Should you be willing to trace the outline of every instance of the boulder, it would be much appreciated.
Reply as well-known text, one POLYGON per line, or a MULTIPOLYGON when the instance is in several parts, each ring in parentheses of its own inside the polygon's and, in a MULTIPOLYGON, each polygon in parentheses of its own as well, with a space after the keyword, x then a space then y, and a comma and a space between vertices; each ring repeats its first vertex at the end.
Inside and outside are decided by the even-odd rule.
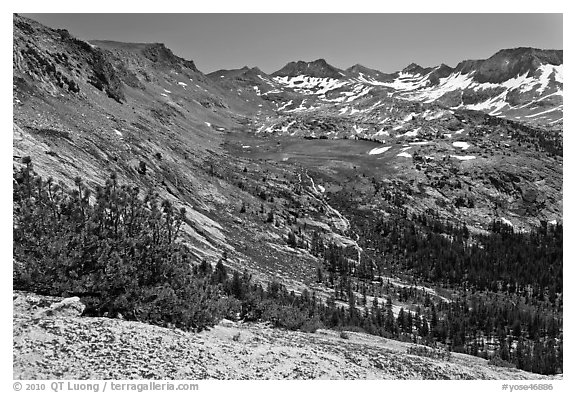
POLYGON ((56 303, 52 303, 48 309, 43 310, 34 315, 38 318, 47 317, 79 317, 83 312, 86 306, 82 303, 80 301, 79 297, 69 297, 71 298, 66 298, 56 303))
POLYGON ((525 201, 529 203, 533 203, 537 201, 538 195, 538 190, 534 188, 530 187, 524 187, 522 190, 522 197, 525 201))

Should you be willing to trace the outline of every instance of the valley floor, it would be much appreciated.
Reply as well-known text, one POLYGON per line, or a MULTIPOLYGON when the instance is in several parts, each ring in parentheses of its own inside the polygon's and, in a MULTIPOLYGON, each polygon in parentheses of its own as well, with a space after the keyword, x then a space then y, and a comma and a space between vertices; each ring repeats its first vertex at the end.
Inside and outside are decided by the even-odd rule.
POLYGON ((410 344, 349 331, 349 339, 341 338, 338 332, 320 329, 315 333, 294 332, 271 328, 264 324, 245 324, 225 320, 210 330, 197 334, 116 319, 60 316, 47 317, 42 312, 58 299, 21 292, 14 292, 13 335, 13 378, 18 379, 167 379, 187 380, 206 379, 507 379, 537 379, 543 376, 513 369, 490 366, 483 359, 461 354, 453 354, 449 361, 406 354, 410 344))

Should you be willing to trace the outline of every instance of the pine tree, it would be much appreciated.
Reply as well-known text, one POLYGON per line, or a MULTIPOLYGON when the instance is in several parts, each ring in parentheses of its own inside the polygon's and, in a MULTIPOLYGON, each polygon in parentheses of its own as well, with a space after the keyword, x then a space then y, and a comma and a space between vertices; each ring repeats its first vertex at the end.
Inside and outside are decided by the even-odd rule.
POLYGON ((499 356, 502 360, 507 361, 511 360, 510 359, 510 353, 508 344, 506 339, 501 339, 500 342, 499 356))
POLYGON ((397 324, 401 332, 405 332, 406 331, 405 320, 405 312, 403 307, 401 307, 397 318, 397 324))
POLYGON ((235 270, 233 274, 232 280, 230 286, 230 291, 231 295, 240 300, 244 300, 244 292, 243 283, 240 277, 240 276, 239 272, 235 270))
POLYGON ((297 245, 297 239, 295 234, 291 229, 290 232, 288 234, 287 242, 290 246, 295 248, 297 245))
POLYGON ((358 316, 358 312, 356 308, 356 301, 354 293, 349 286, 347 293, 348 298, 349 318, 349 322, 352 326, 356 323, 358 316))
POLYGON ((422 317, 422 321, 420 330, 419 331, 420 336, 421 336, 424 338, 428 336, 429 332, 429 326, 426 317, 422 317))
POLYGON ((384 323, 384 327, 386 331, 392 334, 396 334, 397 330, 395 321, 393 313, 391 309, 386 310, 386 314, 384 323))
POLYGON ((228 277, 226 268, 223 263, 223 258, 217 261, 213 275, 212 282, 217 284, 221 284, 225 283, 228 277))
POLYGON ((322 269, 321 267, 317 267, 317 283, 323 283, 323 274, 322 269))

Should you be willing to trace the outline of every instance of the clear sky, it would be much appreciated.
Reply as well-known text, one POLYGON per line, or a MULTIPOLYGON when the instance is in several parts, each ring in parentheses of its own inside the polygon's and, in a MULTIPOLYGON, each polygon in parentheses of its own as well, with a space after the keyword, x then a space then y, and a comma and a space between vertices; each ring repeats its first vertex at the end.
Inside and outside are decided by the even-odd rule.
POLYGON ((84 40, 101 39, 129 42, 163 42, 177 55, 194 61, 199 69, 206 73, 221 69, 239 68, 245 65, 258 67, 271 74, 290 61, 301 60, 309 61, 324 58, 335 67, 346 68, 358 63, 385 72, 394 72, 413 62, 425 66, 433 66, 443 63, 454 66, 463 59, 486 59, 500 49, 527 46, 545 49, 563 49, 563 14, 372 14, 23 14, 51 27, 68 29, 73 35, 84 40))

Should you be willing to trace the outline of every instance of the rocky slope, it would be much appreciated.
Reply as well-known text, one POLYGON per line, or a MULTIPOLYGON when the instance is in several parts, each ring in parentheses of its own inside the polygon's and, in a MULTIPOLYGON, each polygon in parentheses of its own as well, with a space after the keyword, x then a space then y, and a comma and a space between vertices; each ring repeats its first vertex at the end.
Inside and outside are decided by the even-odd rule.
POLYGON ((63 308, 53 313, 46 313, 51 304, 61 302, 59 298, 45 297, 22 292, 14 292, 13 324, 14 356, 13 379, 171 379, 186 380, 209 379, 478 379, 543 379, 541 375, 533 374, 518 370, 488 365, 486 360, 460 354, 452 354, 450 360, 446 360, 407 354, 407 350, 414 345, 352 332, 348 332, 348 339, 341 338, 338 332, 323 330, 312 333, 293 332, 270 328, 264 324, 243 324, 224 320, 211 330, 196 334, 133 322, 102 318, 87 318, 75 316, 73 307, 63 308))

